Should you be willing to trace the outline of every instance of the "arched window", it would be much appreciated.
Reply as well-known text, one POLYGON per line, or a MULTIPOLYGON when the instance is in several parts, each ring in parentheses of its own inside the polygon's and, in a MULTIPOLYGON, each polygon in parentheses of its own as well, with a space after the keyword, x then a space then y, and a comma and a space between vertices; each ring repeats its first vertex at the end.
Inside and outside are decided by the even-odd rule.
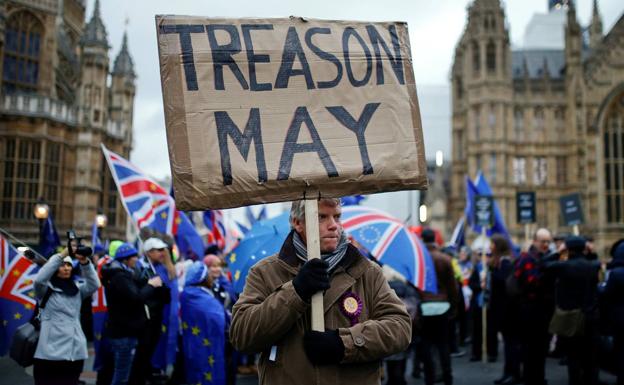
POLYGON ((486 50, 486 58, 487 68, 488 72, 495 72, 496 70, 496 49, 495 44, 493 41, 489 41, 487 45, 486 50))
POLYGON ((605 165, 606 211, 607 223, 624 223, 624 93, 616 98, 606 113, 603 138, 605 165))
POLYGON ((472 61, 473 71, 476 76, 480 71, 481 58, 480 57, 480 51, 479 46, 477 42, 473 42, 472 45, 472 61))
POLYGON ((29 12, 25 11, 21 11, 10 16, 6 24, 3 70, 3 91, 6 93, 13 93, 18 91, 25 92, 33 92, 37 90, 37 85, 39 74, 39 64, 40 48, 43 38, 43 27, 39 20, 29 12))

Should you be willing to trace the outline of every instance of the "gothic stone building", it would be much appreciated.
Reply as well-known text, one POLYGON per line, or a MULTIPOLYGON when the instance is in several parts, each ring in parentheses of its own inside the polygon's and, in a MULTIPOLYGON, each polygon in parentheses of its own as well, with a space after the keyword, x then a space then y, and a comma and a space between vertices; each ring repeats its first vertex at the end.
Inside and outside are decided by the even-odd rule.
POLYGON ((547 227, 556 232, 571 232, 560 217, 559 197, 567 193, 581 193, 585 222, 580 232, 595 236, 601 251, 624 234, 624 17, 620 17, 611 30, 603 35, 601 18, 595 0, 591 25, 585 29, 578 24, 574 2, 559 3, 550 12, 563 12, 561 25, 564 44, 558 49, 511 49, 504 11, 499 0, 475 0, 468 8, 468 23, 457 45, 451 74, 452 88, 452 132, 453 164, 449 215, 454 222, 463 214, 465 202, 464 176, 474 177, 481 169, 491 185, 510 232, 516 240, 523 239, 523 228, 516 223, 515 195, 519 191, 535 191, 537 195, 537 225, 547 227))
POLYGON ((85 0, 0 0, 0 71, 2 78, 0 97, 0 227, 30 244, 38 241, 38 226, 33 214, 34 205, 40 196, 47 202, 62 239, 67 229, 74 228, 79 235, 89 235, 96 213, 100 210, 109 217, 105 236, 121 238, 125 235, 126 217, 100 148, 100 143, 128 158, 132 143, 132 121, 135 90, 135 74, 125 34, 121 49, 111 67, 106 29, 100 15, 100 6, 97 0, 91 20, 85 24, 85 0))

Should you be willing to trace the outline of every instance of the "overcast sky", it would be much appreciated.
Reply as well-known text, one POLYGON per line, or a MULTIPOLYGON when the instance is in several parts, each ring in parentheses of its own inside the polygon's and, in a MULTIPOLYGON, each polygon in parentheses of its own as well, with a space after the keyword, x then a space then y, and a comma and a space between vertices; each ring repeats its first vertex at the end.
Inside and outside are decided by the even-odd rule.
MULTIPOLYGON (((408 22, 415 76, 419 94, 422 113, 427 157, 432 158, 438 148, 447 153, 450 147, 449 138, 450 119, 447 81, 455 45, 461 34, 466 22, 466 8, 470 0, 387 0, 383 1, 361 0, 295 0, 285 1, 269 0, 251 1, 231 0, 223 1, 211 0, 151 0, 147 1, 101 0, 101 10, 111 47, 111 61, 118 53, 125 25, 125 19, 129 19, 128 30, 129 48, 138 74, 134 121, 134 149, 130 157, 139 167, 154 177, 162 178, 170 174, 167 152, 154 18, 155 14, 172 14, 222 17, 285 17, 293 15, 315 18, 378 21, 391 21, 398 20, 408 22)), ((533 13, 547 11, 547 0, 508 0, 505 5, 506 16, 510 28, 512 44, 521 45, 524 30, 533 13)), ((606 33, 624 11, 624 3, 620 0, 598 0, 606 33)), ((587 25, 591 16, 592 0, 578 0, 577 13, 582 25, 587 25)), ((91 17, 95 0, 87 0, 87 21, 91 17)))

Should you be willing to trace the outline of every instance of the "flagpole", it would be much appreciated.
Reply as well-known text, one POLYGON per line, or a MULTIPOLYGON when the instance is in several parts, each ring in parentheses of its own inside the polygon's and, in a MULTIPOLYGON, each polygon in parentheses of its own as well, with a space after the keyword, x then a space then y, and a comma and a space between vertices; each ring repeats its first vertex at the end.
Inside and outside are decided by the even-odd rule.
POLYGON ((5 235, 9 238, 16 243, 20 244, 22 247, 26 247, 32 251, 36 256, 43 259, 43 261, 47 261, 48 260, 44 257, 34 249, 19 239, 15 237, 10 233, 4 229, 0 227, 0 232, 5 235))
MULTIPOLYGON (((319 230, 318 207, 318 199, 305 199, 305 214, 306 236, 306 240, 308 256, 308 260, 311 260, 315 258, 320 258, 320 243, 319 230)), ((311 298, 311 330, 325 332, 324 320, 323 297, 323 292, 316 292, 311 298)))
POLYGON ((486 236, 486 227, 482 226, 481 236, 482 238, 482 250, 481 255, 482 269, 482 273, 484 284, 482 291, 483 298, 482 311, 482 359, 485 364, 487 361, 487 317, 486 296, 485 296, 487 288, 487 274, 488 272, 486 260, 485 242, 486 236))

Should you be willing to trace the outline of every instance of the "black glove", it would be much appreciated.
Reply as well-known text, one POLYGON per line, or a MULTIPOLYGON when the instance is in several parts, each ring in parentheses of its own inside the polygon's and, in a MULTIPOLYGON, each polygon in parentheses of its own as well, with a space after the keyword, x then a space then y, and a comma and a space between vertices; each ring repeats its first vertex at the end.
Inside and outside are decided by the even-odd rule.
POLYGON ((325 332, 311 331, 306 331, 304 338, 304 349, 308 358, 313 364, 320 365, 324 365, 339 364, 342 360, 344 356, 344 345, 339 335, 338 330, 330 330, 325 332))
POLYGON ((326 290, 330 287, 328 269, 328 263, 318 258, 316 258, 306 262, 300 269, 298 273, 294 278, 292 282, 295 290, 299 297, 305 301, 309 301, 312 295, 317 292, 326 290))

